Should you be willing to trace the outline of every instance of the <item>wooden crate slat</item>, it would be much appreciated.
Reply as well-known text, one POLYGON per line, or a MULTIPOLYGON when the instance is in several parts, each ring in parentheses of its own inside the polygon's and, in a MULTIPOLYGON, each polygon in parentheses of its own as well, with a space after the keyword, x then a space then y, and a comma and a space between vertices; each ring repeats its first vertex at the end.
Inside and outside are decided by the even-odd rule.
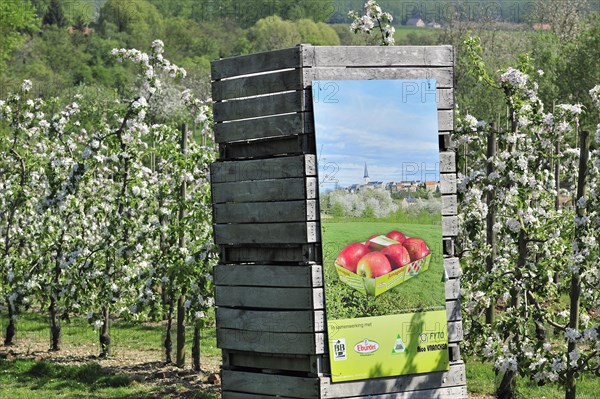
POLYGON ((458 211, 457 199, 457 195, 444 195, 441 197, 442 205, 442 216, 456 215, 458 211))
POLYGON ((372 394, 357 396, 343 397, 346 399, 417 399, 430 399, 434 398, 453 399, 467 399, 468 395, 466 386, 459 386, 455 387, 438 388, 423 390, 403 392, 398 392, 386 394, 372 395, 372 394))
POLYGON ((214 284, 224 286, 228 285, 235 286, 262 286, 285 287, 323 287, 323 279, 322 266, 318 265, 304 266, 268 265, 247 265, 221 264, 214 267, 214 284))
POLYGON ((264 202, 250 203, 237 203, 215 204, 213 218, 214 223, 255 223, 262 222, 266 223, 277 222, 288 222, 315 221, 318 217, 316 200, 296 201, 264 202))
POLYGON ((455 173, 441 173, 440 176, 440 190, 442 194, 457 194, 457 179, 455 173))
MULTIPOLYGON (((435 398, 452 399, 466 399, 468 395, 466 386, 459 387, 442 388, 419 391, 414 391, 399 393, 359 396, 346 397, 346 399, 429 399, 435 398)), ((233 392, 223 392, 222 399, 250 399, 269 398, 269 397, 285 399, 291 399, 290 397, 258 395, 233 392)))
POLYGON ((444 256, 449 256, 451 257, 456 255, 455 252, 455 237, 444 237, 443 240, 443 248, 444 256))
POLYGON ((212 99, 215 101, 227 100, 281 92, 286 91, 293 91, 303 89, 303 75, 301 69, 296 69, 292 70, 287 70, 266 74, 247 76, 239 78, 215 81, 212 84, 212 99))
POLYGON ((284 136, 300 134, 315 133, 312 124, 308 122, 306 112, 292 114, 271 116, 262 118, 221 123, 215 124, 215 142, 220 143, 284 136))
POLYGON ((317 191, 317 183, 316 178, 299 178, 256 181, 224 183, 216 183, 212 184, 212 195, 214 203, 237 202, 285 201, 290 200, 316 199, 317 191))
POLYGON ((224 245, 220 246, 221 250, 222 263, 260 263, 279 264, 283 263, 304 264, 320 261, 319 251, 317 243, 298 245, 300 244, 291 245, 263 245, 259 246, 255 245, 224 245))
POLYGON ((454 144, 451 138, 452 132, 453 131, 438 131, 439 147, 441 152, 442 151, 446 151, 451 150, 454 148, 454 144))
POLYGON ((304 309, 314 309, 319 310, 324 308, 323 303, 323 288, 285 288, 263 287, 233 286, 215 286, 215 305, 218 306, 244 308, 256 308, 285 310, 304 309))
POLYGON ((319 356, 303 355, 289 355, 260 353, 239 351, 224 349, 223 354, 224 359, 223 364, 224 368, 229 369, 243 367, 247 368, 264 369, 291 371, 299 371, 308 373, 316 369, 316 358, 319 356))
POLYGON ((251 331, 304 333, 308 333, 321 332, 325 330, 325 326, 324 311, 314 311, 310 310, 306 311, 268 311, 237 309, 221 307, 217 308, 218 328, 222 328, 251 331))
POLYGON ((443 46, 400 46, 386 47, 344 46, 301 46, 305 57, 312 67, 350 66, 354 67, 375 66, 397 67, 438 66, 447 66, 452 67, 454 62, 454 52, 452 46, 445 45, 443 46))
POLYGON ((452 300, 446 301, 447 320, 450 321, 457 321, 462 320, 460 299, 455 299, 457 300, 452 300))
MULTIPOLYGON (((379 67, 357 68, 331 67, 333 68, 313 68, 304 70, 305 75, 304 79, 308 82, 316 80, 327 81, 338 80, 342 79, 349 80, 403 80, 428 79, 435 80, 437 89, 449 89, 453 87, 453 71, 451 67, 431 68, 426 67, 418 68, 383 68, 379 67)), ((406 94, 408 95, 435 96, 435 89, 431 86, 425 86, 414 94, 406 94)), ((334 89, 329 93, 332 99, 344 93, 335 93, 334 89)))
POLYGON ((458 235, 459 229, 459 224, 458 217, 456 216, 443 216, 442 219, 442 232, 443 236, 450 236, 454 237, 458 235))
POLYGON ((458 278, 462 276, 462 273, 460 265, 459 259, 455 257, 451 257, 449 258, 444 258, 444 266, 449 277, 450 278, 458 278))
POLYGON ((457 343, 461 342, 464 338, 464 333, 462 323, 461 321, 451 321, 453 322, 448 322, 448 339, 449 343, 457 343))
POLYGON ((288 223, 267 223, 245 224, 218 224, 214 225, 214 243, 218 244, 280 244, 295 243, 300 244, 317 242, 320 238, 320 229, 317 222, 290 222, 288 223))
POLYGON ((441 388, 465 385, 466 381, 465 372, 465 367, 463 363, 451 364, 449 371, 436 372, 423 374, 418 374, 388 378, 380 378, 361 381, 357 381, 341 383, 331 383, 330 378, 322 377, 321 388, 321 398, 325 399, 332 398, 342 398, 355 396, 358 391, 364 396, 382 394, 441 388))
POLYGON ((214 183, 221 183, 260 180, 292 178, 297 177, 312 176, 316 176, 316 163, 315 156, 311 154, 297 156, 270 158, 264 159, 214 162, 211 166, 211 178, 214 183))
POLYGON ((294 91, 245 99, 216 102, 213 107, 213 113, 215 122, 222 122, 242 119, 257 118, 274 115, 305 111, 312 108, 312 103, 305 98, 310 95, 309 91, 294 91))
POLYGON ((440 173, 451 173, 456 172, 455 152, 451 151, 444 151, 440 153, 440 173))
POLYGON ((325 353, 325 333, 306 333, 251 331, 244 330, 217 328, 217 345, 219 348, 252 352, 267 353, 290 354, 320 354, 325 353))
POLYGON ((221 59, 211 62, 211 75, 213 80, 217 80, 241 75, 257 73, 282 69, 295 68, 300 66, 300 47, 285 49, 240 56, 221 59))
POLYGON ((448 109, 452 110, 455 106, 455 96, 454 89, 450 88, 446 89, 442 89, 438 88, 437 91, 437 100, 438 110, 444 109, 448 109))
POLYGON ((450 363, 457 362, 461 361, 460 350, 460 348, 459 343, 449 343, 448 347, 449 355, 449 359, 450 363))
POLYGON ((314 136, 303 134, 272 138, 272 139, 253 140, 241 142, 221 143, 219 146, 220 150, 220 159, 231 159, 252 158, 283 155, 312 154, 316 152, 315 147, 314 136))
POLYGON ((445 290, 446 300, 451 300, 458 299, 460 296, 460 279, 449 279, 445 284, 445 290))
POLYGON ((298 377, 281 375, 265 374, 240 371, 222 370, 222 391, 232 391, 268 395, 287 396, 293 398, 311 399, 319 397, 319 378, 298 377))
POLYGON ((438 130, 441 131, 446 131, 453 130, 454 128, 454 114, 452 110, 439 110, 438 113, 438 130))
POLYGON ((269 397, 280 399, 297 399, 290 396, 273 395, 255 394, 244 393, 240 392, 226 391, 221 391, 221 399, 258 399, 271 398, 269 397))

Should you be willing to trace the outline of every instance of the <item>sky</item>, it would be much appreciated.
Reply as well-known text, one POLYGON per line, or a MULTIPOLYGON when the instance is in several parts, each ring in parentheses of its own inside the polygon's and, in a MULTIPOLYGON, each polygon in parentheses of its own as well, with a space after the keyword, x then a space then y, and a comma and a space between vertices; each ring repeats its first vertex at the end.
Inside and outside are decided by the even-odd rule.
POLYGON ((435 80, 339 80, 335 81, 313 81, 313 99, 320 187, 322 191, 363 183, 364 168, 367 163, 370 181, 395 182, 415 180, 439 180, 439 160, 437 107, 435 95, 435 80))

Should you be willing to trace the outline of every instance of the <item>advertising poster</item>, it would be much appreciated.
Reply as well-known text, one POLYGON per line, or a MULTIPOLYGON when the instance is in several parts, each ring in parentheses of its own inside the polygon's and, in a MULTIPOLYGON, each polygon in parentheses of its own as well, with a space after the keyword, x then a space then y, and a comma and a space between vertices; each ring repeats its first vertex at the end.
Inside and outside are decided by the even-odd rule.
POLYGON ((313 99, 316 134, 327 324, 332 381, 337 382, 447 370, 449 365, 447 326, 445 304, 445 273, 443 264, 436 85, 434 80, 339 80, 335 81, 313 81, 313 99))

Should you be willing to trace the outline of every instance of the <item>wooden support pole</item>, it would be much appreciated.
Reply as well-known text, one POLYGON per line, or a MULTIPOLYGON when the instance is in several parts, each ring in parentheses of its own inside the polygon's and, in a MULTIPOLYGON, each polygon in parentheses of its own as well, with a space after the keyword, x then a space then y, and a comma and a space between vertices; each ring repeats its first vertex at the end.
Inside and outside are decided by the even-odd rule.
MULTIPOLYGON (((186 292, 182 290, 177 302, 177 322, 176 363, 177 367, 184 367, 185 363, 185 296, 186 292)), ((187 211, 185 206, 186 192, 186 184, 185 179, 182 179, 180 190, 180 198, 178 219, 179 221, 179 240, 178 245, 180 249, 186 246, 185 234, 182 227, 184 218, 186 217, 187 211)), ((183 124, 181 128, 181 151, 184 157, 187 155, 187 146, 188 136, 187 125, 183 124)))
MULTIPOLYGON (((496 222, 496 217, 495 210, 493 206, 493 202, 496 195, 495 189, 488 191, 486 201, 488 212, 486 218, 486 243, 490 246, 491 250, 490 255, 487 256, 486 261, 486 270, 489 274, 492 270, 496 254, 496 234, 493 229, 496 222)), ((487 172, 488 176, 494 172, 493 157, 495 156, 497 148, 496 135, 496 125, 494 123, 489 130, 487 141, 487 172)), ((492 324, 495 319, 495 299, 486 310, 486 324, 492 324)))
MULTIPOLYGON (((580 141, 581 145, 580 150, 579 167, 577 193, 575 204, 577 216, 582 219, 585 215, 585 210, 578 205, 580 199, 584 197, 586 192, 586 187, 587 167, 589 156, 589 132, 583 130, 580 135, 580 141)), ((577 331, 579 328, 579 321, 581 290, 581 274, 579 270, 575 270, 572 274, 570 290, 570 313, 569 328, 577 331)), ((568 358, 567 361, 566 390, 565 399, 576 399, 576 380, 577 368, 571 366, 568 358)), ((567 352, 570 353, 577 349, 577 343, 569 339, 567 352)), ((576 228, 575 241, 581 244, 578 238, 577 226, 576 228)))

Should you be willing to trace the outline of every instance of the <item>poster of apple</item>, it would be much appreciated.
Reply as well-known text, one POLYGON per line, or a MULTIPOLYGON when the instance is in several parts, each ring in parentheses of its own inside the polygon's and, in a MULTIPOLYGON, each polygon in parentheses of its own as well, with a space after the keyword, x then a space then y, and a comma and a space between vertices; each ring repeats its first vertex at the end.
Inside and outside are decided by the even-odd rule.
POLYGON ((337 382, 447 370, 449 365, 445 296, 445 276, 442 252, 441 205, 436 94, 436 82, 432 80, 338 80, 334 81, 313 81, 313 99, 318 169, 327 324, 332 381, 337 382))

